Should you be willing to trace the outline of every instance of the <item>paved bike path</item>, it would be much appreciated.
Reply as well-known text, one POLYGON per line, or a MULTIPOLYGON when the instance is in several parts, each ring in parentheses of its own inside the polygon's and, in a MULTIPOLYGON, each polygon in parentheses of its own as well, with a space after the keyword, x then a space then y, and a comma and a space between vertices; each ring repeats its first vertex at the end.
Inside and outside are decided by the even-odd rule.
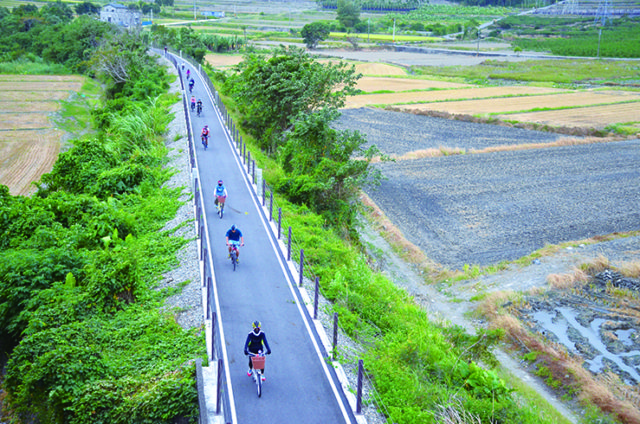
POLYGON ((336 397, 336 382, 328 377, 326 371, 327 365, 318 353, 300 310, 301 306, 289 283, 278 254, 274 251, 272 237, 267 230, 254 193, 247 184, 247 180, 201 80, 196 76, 194 95, 203 101, 203 114, 198 118, 195 112, 191 113, 193 132, 196 138, 196 155, 206 211, 206 219, 221 310, 220 317, 224 330, 234 405, 238 422, 317 423, 335 423, 350 422, 349 406, 342 397, 336 397), (247 376, 248 360, 243 353, 244 342, 254 320, 260 320, 274 354, 267 357, 265 382, 262 397, 258 399, 254 381, 247 376), (225 245, 225 232, 235 223, 244 235, 245 245, 240 251, 240 262, 236 271, 232 269, 225 245), (223 180, 229 194, 222 220, 216 214, 213 191, 219 178, 223 180), (209 148, 205 151, 199 140, 201 129, 205 124, 209 125, 210 133, 209 148))

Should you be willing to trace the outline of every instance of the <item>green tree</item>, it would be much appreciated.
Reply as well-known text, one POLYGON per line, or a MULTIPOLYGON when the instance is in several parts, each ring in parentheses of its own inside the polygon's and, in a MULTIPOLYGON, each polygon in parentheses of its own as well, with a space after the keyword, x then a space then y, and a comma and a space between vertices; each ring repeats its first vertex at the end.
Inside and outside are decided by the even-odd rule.
POLYGON ((270 57, 258 53, 248 54, 238 66, 239 72, 227 79, 224 89, 233 96, 239 109, 245 118, 243 125, 259 141, 262 148, 273 153, 282 142, 282 133, 291 127, 292 121, 301 112, 310 113, 325 107, 341 108, 347 96, 355 93, 355 85, 360 75, 356 74, 354 67, 343 62, 325 65, 317 62, 301 48, 280 46, 270 57))
POLYGON ((357 4, 350 0, 338 0, 337 9, 337 19, 341 24, 347 28, 352 28, 359 22, 360 10, 357 4))
POLYGON ((332 128, 331 123, 340 116, 340 111, 331 107, 326 107, 312 113, 302 113, 296 118, 293 130, 287 133, 284 145, 279 149, 278 158, 288 176, 282 180, 278 189, 286 193, 291 200, 300 204, 305 204, 322 214, 338 228, 349 228, 356 211, 358 193, 367 182, 376 183, 380 177, 380 173, 369 166, 372 158, 381 152, 374 146, 364 149, 366 138, 357 131, 339 131, 332 128))
POLYGON ((74 8, 76 12, 78 15, 87 14, 99 14, 101 7, 92 3, 88 1, 83 2, 75 5, 74 8))
POLYGON ((301 31, 301 35, 308 49, 315 49, 320 41, 325 40, 328 36, 330 32, 329 26, 324 23, 316 21, 312 23, 304 25, 301 31))

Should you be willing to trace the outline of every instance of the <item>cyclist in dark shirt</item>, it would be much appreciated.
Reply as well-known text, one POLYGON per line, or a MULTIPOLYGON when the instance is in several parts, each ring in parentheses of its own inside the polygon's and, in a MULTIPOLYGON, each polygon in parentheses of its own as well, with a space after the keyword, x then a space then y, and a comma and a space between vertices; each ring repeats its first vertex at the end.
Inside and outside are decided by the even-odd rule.
POLYGON ((228 247, 229 255, 231 254, 232 249, 236 249, 237 254, 237 258, 239 258, 239 252, 238 245, 243 246, 244 244, 244 239, 241 231, 233 224, 226 234, 226 243, 228 247))
MULTIPOLYGON (((253 329, 247 336, 244 348, 245 355, 249 355, 249 353, 256 354, 263 352, 268 355, 272 353, 268 343, 265 333, 261 331, 261 323, 258 321, 253 321, 253 329), (266 353, 264 350, 266 347, 266 353)), ((248 377, 252 375, 251 371, 252 367, 251 356, 249 359, 249 369, 247 373, 248 377)), ((264 369, 262 369, 262 380, 265 381, 264 373, 264 369)))

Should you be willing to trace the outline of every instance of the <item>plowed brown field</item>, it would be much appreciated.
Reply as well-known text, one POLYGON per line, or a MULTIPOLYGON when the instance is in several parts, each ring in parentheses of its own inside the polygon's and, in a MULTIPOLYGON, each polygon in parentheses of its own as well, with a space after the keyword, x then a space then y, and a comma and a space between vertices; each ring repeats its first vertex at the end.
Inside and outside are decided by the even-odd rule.
POLYGON ((34 190, 30 183, 38 180, 42 174, 50 171, 58 156, 60 148, 60 142, 46 142, 42 140, 20 140, 22 141, 0 142, 3 162, 0 165, 0 182, 8 186, 12 195, 27 195, 32 193, 34 190))
POLYGON ((78 76, 26 75, 0 75, 0 184, 8 185, 11 195, 28 195, 34 191, 31 183, 40 179, 42 174, 50 171, 58 156, 63 132, 56 129, 49 119, 49 113, 59 110, 59 101, 64 100, 81 89, 84 79, 78 76))

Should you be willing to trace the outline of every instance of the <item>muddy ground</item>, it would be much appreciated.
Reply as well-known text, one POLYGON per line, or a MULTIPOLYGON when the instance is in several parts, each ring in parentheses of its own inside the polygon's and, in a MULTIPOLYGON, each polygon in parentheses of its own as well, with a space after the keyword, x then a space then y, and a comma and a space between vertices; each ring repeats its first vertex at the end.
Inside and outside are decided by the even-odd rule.
MULTIPOLYGON (((385 177, 380 187, 366 191, 397 229, 431 260, 445 268, 460 269, 470 265, 493 266, 505 261, 514 261, 547 246, 575 241, 549 255, 471 280, 455 282, 450 280, 428 285, 422 270, 400 260, 374 231, 362 233, 379 265, 397 284, 404 287, 436 319, 445 320, 470 330, 491 324, 482 318, 468 319, 488 293, 502 291, 521 292, 524 300, 508 309, 508 313, 520 319, 533 334, 564 347, 567 353, 583 360, 583 365, 594 377, 616 375, 608 381, 622 402, 640 403, 638 368, 640 364, 640 282, 623 279, 615 273, 599 275, 601 281, 563 290, 554 289, 547 282, 549 275, 570 273, 580 265, 607 258, 613 270, 640 259, 640 235, 591 244, 578 240, 640 230, 640 210, 636 207, 640 196, 640 141, 630 140, 572 146, 541 147, 527 150, 452 155, 408 160, 410 152, 447 147, 467 150, 535 142, 543 146, 557 140, 561 135, 367 109, 346 110, 339 127, 363 131, 384 153, 401 155, 399 160, 375 165, 385 177), (604 289, 624 280, 625 287, 618 300, 604 289)), ((564 406, 558 399, 563 393, 554 394, 534 375, 536 365, 521 361, 526 348, 508 354, 498 350, 498 357, 505 367, 531 385, 575 423, 579 420, 580 408, 575 402, 564 406)))

